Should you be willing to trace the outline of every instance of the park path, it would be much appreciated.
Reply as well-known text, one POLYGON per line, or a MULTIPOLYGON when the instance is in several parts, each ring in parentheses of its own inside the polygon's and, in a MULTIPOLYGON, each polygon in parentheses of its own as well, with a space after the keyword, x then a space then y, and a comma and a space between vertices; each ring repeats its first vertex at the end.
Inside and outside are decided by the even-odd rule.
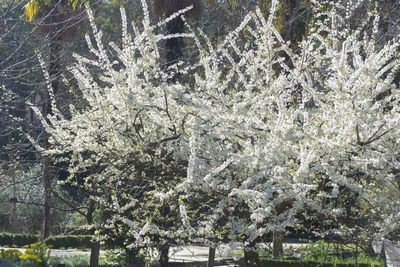
MULTIPOLYGON (((209 248, 201 246, 182 246, 178 247, 170 247, 170 262, 189 262, 204 261, 208 260, 208 256, 209 248)), ((85 255, 89 255, 91 250, 85 250, 85 251, 77 249, 51 249, 51 256, 64 256, 85 255)), ((288 243, 284 245, 287 249, 290 246, 298 246, 302 244, 299 244, 288 243)), ((220 259, 221 256, 217 249, 216 254, 216 259, 220 259)), ((23 252, 27 249, 24 248, 15 248, 23 252)), ((8 249, 10 248, 0 247, 0 249, 8 249)), ((102 250, 101 254, 108 252, 102 250)))

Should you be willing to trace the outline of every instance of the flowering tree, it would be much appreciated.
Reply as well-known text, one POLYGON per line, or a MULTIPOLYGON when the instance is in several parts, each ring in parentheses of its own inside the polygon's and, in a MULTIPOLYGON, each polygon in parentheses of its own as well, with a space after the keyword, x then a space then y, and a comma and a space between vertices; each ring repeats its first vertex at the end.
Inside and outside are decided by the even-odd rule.
MULTIPOLYGON (((103 47, 100 33, 93 24, 95 45, 87 38, 94 60, 77 56, 76 66, 71 68, 86 106, 80 109, 72 107, 70 116, 64 117, 57 111, 41 120, 51 137, 52 148, 45 153, 69 155, 66 159, 72 176, 91 169, 96 169, 86 179, 85 186, 97 192, 94 197, 100 201, 107 212, 108 223, 103 227, 115 232, 124 229, 132 247, 182 240, 188 236, 196 237, 198 242, 215 245, 225 242, 234 247, 245 246, 247 255, 266 234, 305 224, 300 218, 309 219, 307 214, 334 221, 350 210, 352 214, 361 214, 368 210, 374 215, 374 223, 383 223, 381 235, 391 230, 398 215, 399 192, 395 174, 399 167, 399 89, 392 80, 398 68, 398 41, 375 48, 375 40, 360 30, 353 32, 346 29, 346 16, 353 11, 338 4, 320 13, 310 36, 299 45, 299 52, 293 52, 274 27, 274 16, 278 2, 274 0, 267 22, 259 11, 249 14, 238 28, 216 47, 206 42, 204 47, 195 35, 186 35, 194 38, 200 53, 199 61, 189 67, 181 66, 178 72, 193 75, 187 82, 170 82, 173 73, 162 71, 157 43, 160 39, 172 37, 155 34, 147 13, 146 1, 142 1, 145 15, 142 27, 133 26, 133 33, 128 33, 126 19, 122 10, 123 46, 118 47, 110 43, 116 58, 103 47), (347 207, 340 200, 351 196, 356 199, 354 207, 347 207), (238 36, 240 32, 247 32, 246 44, 238 36), (90 66, 96 67, 96 71, 91 71, 90 66), (207 205, 198 205, 203 200, 207 205)), ((341 224, 328 230, 342 236, 358 229, 356 224, 341 224)), ((258 261, 254 255, 245 262, 251 266, 258 261)), ((369 16, 377 24, 378 16, 369 16)))
MULTIPOLYGON (((272 15, 266 23, 261 14, 252 16, 256 26, 250 31, 254 42, 252 47, 240 47, 234 40, 227 43, 229 54, 223 47, 219 50, 222 56, 218 58, 215 53, 202 57, 205 63, 205 75, 196 79, 202 93, 201 102, 205 102, 205 96, 209 96, 207 107, 200 108, 197 135, 193 136, 191 161, 189 165, 188 178, 183 186, 187 190, 184 198, 190 199, 196 189, 213 198, 215 209, 201 223, 208 236, 215 238, 215 226, 224 222, 232 245, 239 241, 245 246, 253 246, 265 233, 282 230, 300 223, 299 218, 313 214, 331 226, 319 235, 334 234, 343 237, 359 237, 368 232, 363 227, 377 228, 385 219, 394 228, 393 220, 399 212, 390 204, 398 201, 398 184, 395 178, 399 165, 398 143, 399 103, 399 90, 393 79, 398 69, 398 41, 376 48, 374 36, 377 32, 376 27, 370 38, 360 30, 352 32, 346 28, 346 16, 350 17, 357 7, 345 8, 338 3, 324 12, 317 13, 317 21, 311 35, 299 45, 300 53, 293 53, 275 30, 272 15), (290 58, 291 68, 285 64, 286 60, 279 58, 280 49, 290 58), (352 223, 339 219, 355 216, 352 223), (354 206, 349 207, 344 199, 352 199, 354 206)), ((377 25, 380 17, 371 15, 370 19, 377 25)), ((374 235, 381 235, 386 227, 382 227, 374 235)), ((322 10, 321 6, 316 5, 314 10, 322 10)), ((368 233, 369 239, 375 236, 368 233)))
MULTIPOLYGON (((102 228, 108 228, 114 233, 128 226, 129 230, 126 236, 128 240, 137 240, 140 247, 155 239, 159 244, 175 239, 164 233, 176 225, 165 221, 176 219, 167 217, 168 210, 173 213, 173 203, 166 203, 150 197, 156 192, 163 192, 177 183, 184 173, 185 159, 182 155, 180 139, 183 134, 190 111, 185 103, 191 101, 187 97, 186 88, 179 84, 170 84, 170 75, 162 71, 157 43, 163 36, 154 35, 154 27, 150 25, 149 15, 146 11, 142 32, 135 26, 133 35, 127 34, 127 25, 125 16, 123 11, 123 48, 111 44, 117 55, 117 59, 105 50, 101 40, 101 34, 93 23, 95 45, 88 36, 88 45, 96 59, 90 59, 77 56, 77 65, 71 68, 83 97, 84 108, 71 107, 70 116, 64 117, 54 104, 54 95, 50 85, 49 90, 53 100, 53 114, 41 119, 50 136, 49 141, 52 145, 52 149, 48 150, 47 154, 62 154, 68 163, 71 177, 78 176, 83 173, 87 174, 84 186, 103 207, 103 213, 108 221, 102 228), (140 229, 151 220, 156 226, 150 234, 140 229), (139 233, 148 235, 144 242, 139 233), (157 216, 165 219, 157 224, 157 216), (96 72, 91 72, 92 67, 96 67, 96 72)), ((148 10, 143 0, 144 10, 148 10)), ((35 110, 39 117, 41 112, 35 110)))

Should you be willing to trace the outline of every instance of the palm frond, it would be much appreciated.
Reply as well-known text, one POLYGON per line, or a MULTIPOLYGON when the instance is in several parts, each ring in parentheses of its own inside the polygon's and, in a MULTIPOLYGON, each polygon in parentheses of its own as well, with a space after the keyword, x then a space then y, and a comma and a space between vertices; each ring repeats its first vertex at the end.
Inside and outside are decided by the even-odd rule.
POLYGON ((40 7, 40 2, 37 0, 31 0, 25 7, 25 11, 22 17, 24 17, 29 21, 35 20, 34 19, 36 14, 37 14, 40 7))
POLYGON ((80 33, 84 32, 87 27, 87 22, 85 9, 82 5, 89 0, 69 0, 65 1, 43 0, 30 0, 27 5, 26 4, 24 14, 20 17, 39 25, 37 33, 52 36, 57 35, 62 39, 60 40, 74 38, 80 35, 80 33))

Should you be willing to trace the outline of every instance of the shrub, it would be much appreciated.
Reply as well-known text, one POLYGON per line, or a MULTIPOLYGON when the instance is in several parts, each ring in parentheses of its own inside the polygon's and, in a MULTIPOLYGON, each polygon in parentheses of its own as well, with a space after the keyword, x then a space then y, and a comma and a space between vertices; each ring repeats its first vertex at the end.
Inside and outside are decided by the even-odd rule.
POLYGON ((38 242, 38 237, 37 235, 29 234, 22 234, 4 233, 0 233, 0 245, 7 246, 13 246, 12 245, 21 247, 26 245, 28 244, 32 244, 38 242))
POLYGON ((31 267, 38 266, 45 266, 50 258, 50 247, 44 245, 40 243, 33 243, 35 244, 26 245, 25 247, 26 249, 24 253, 16 249, 0 249, 0 263, 5 264, 6 267, 8 263, 11 266, 18 266, 22 267, 27 266, 31 267))
POLYGON ((90 235, 67 235, 61 236, 52 236, 46 239, 45 242, 47 245, 51 245, 54 248, 90 248, 91 246, 91 240, 92 236, 90 235))
MULTIPOLYGON (((45 240, 45 244, 50 245, 54 248, 72 248, 89 249, 91 246, 91 242, 92 236, 90 235, 60 235, 56 236, 51 236, 45 240)), ((121 240, 117 239, 118 240, 106 240, 104 246, 105 248, 110 249, 121 248, 123 244, 121 240)))
POLYGON ((38 242, 38 237, 37 235, 29 234, 14 234, 13 237, 13 245, 20 247, 30 244, 33 244, 38 242))
POLYGON ((132 253, 130 253, 126 250, 124 251, 110 251, 106 253, 100 257, 102 263, 103 263, 107 266, 128 266, 133 263, 136 264, 145 264, 146 260, 144 254, 138 252, 134 253, 133 259, 132 257, 132 253))
POLYGON ((331 243, 327 243, 320 239, 318 242, 308 244, 294 249, 291 253, 297 257, 299 261, 308 262, 312 262, 325 263, 336 264, 336 266, 341 266, 338 264, 345 264, 342 266, 354 265, 354 261, 355 253, 357 253, 357 257, 358 265, 362 267, 364 263, 366 266, 378 266, 382 265, 382 260, 378 257, 370 257, 361 252, 356 252, 356 247, 353 245, 347 245, 331 243))
POLYGON ((49 260, 48 264, 51 266, 65 265, 67 267, 85 267, 89 266, 89 257, 86 255, 76 255, 72 256, 65 256, 53 257, 49 260))
POLYGON ((9 261, 13 261, 14 262, 19 260, 19 258, 22 254, 23 253, 16 249, 1 249, 0 252, 0 259, 9 261))
POLYGON ((2 245, 11 246, 13 243, 13 234, 9 233, 0 233, 0 245, 2 245))
MULTIPOLYGON (((90 263, 90 256, 88 255, 76 255, 72 256, 65 256, 53 257, 48 261, 48 265, 51 266, 58 266, 59 264, 63 264, 67 267, 88 267, 90 263)), ((127 262, 120 262, 116 263, 106 259, 105 258, 104 256, 101 256, 99 262, 99 266, 102 267, 124 266, 128 266, 124 264, 127 262)))

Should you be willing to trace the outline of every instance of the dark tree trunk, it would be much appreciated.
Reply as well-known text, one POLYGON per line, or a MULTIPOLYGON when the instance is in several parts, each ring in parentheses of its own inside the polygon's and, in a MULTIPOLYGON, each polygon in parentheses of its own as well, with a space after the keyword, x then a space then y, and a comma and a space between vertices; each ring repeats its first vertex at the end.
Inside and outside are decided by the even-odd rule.
POLYGON ((19 229, 18 222, 17 201, 18 201, 16 193, 17 189, 16 188, 16 176, 14 172, 12 172, 13 186, 13 198, 11 199, 10 200, 12 207, 11 220, 12 226, 11 224, 13 233, 18 233, 19 229))
POLYGON ((137 263, 136 262, 138 254, 138 250, 137 248, 130 249, 126 248, 125 250, 127 256, 128 254, 128 265, 131 266, 132 266, 137 263))
MULTIPOLYGON (((51 187, 53 176, 55 175, 53 166, 54 162, 51 157, 48 156, 44 158, 44 171, 43 175, 44 195, 44 214, 43 221, 42 236, 43 240, 50 236, 51 229, 51 200, 52 196, 51 191, 51 187)), ((49 49, 49 75, 51 80, 51 84, 53 92, 53 96, 54 98, 59 90, 60 55, 61 47, 60 42, 60 38, 56 38, 51 41, 49 49)), ((51 115, 53 112, 51 102, 50 92, 46 91, 44 95, 43 109, 44 116, 51 115)), ((47 134, 44 139, 45 148, 49 148, 50 144, 49 145, 48 140, 49 136, 47 134)))
POLYGON ((295 45, 295 43, 300 40, 294 40, 295 36, 293 33, 296 26, 295 23, 297 23, 296 13, 299 8, 300 4, 300 0, 283 0, 285 1, 281 1, 280 19, 280 23, 282 28, 280 33, 282 37, 285 41, 292 41, 295 45))
POLYGON ((161 267, 168 267, 169 257, 169 245, 165 243, 160 245, 159 254, 160 252, 159 262, 161 267))
MULTIPOLYGON (((182 37, 175 37, 167 39, 165 43, 166 51, 166 62, 167 72, 170 72, 171 76, 168 82, 175 82, 179 77, 179 73, 174 73, 167 68, 179 62, 183 56, 183 50, 184 42, 182 37)), ((180 16, 167 23, 167 35, 180 34, 184 34, 184 22, 181 16, 180 16)), ((160 244, 159 251, 159 262, 161 267, 167 267, 169 260, 169 244, 167 240, 165 243, 160 244)), ((160 213, 162 217, 166 217, 169 213, 169 209, 168 205, 161 207, 160 213)))
MULTIPOLYGON (((167 240, 161 241, 160 240, 159 255, 159 262, 161 267, 167 267, 169 262, 169 252, 170 244, 168 238, 167 240)), ((163 221, 163 228, 167 229, 172 226, 170 221, 168 220, 168 216, 170 212, 170 206, 167 204, 163 204, 159 209, 160 214, 162 218, 166 218, 163 221)))
MULTIPOLYGON (((184 44, 183 39, 182 37, 179 37, 175 38, 170 38, 166 40, 166 54, 167 64, 168 66, 172 65, 176 63, 182 58, 183 54, 182 49, 184 44)), ((176 34, 183 34, 184 32, 184 22, 183 20, 180 16, 167 23, 167 32, 169 35, 176 34)))
POLYGON ((43 176, 44 192, 44 214, 43 221, 42 236, 43 240, 50 236, 51 224, 51 205, 50 207, 51 199, 51 192, 52 174, 52 170, 51 166, 52 160, 48 157, 47 156, 44 160, 44 172, 43 176))
POLYGON ((99 265, 100 247, 100 243, 98 242, 92 242, 91 245, 90 262, 90 267, 98 267, 99 265))
POLYGON ((208 258, 207 267, 214 267, 215 257, 215 255, 216 249, 212 247, 209 247, 209 253, 208 258))
POLYGON ((256 250, 256 245, 253 241, 253 243, 249 244, 249 246, 245 248, 244 253, 244 257, 245 267, 255 267, 259 266, 259 256, 257 251, 256 250))
MULTIPOLYGON (((92 242, 91 244, 90 263, 90 267, 98 267, 99 265, 100 245, 100 243, 98 242, 92 242)), ((92 199, 90 199, 89 202, 89 206, 87 212, 86 218, 89 226, 93 224, 93 214, 95 210, 95 201, 92 199)), ((95 231, 92 231, 92 235, 93 233, 95 231)))
MULTIPOLYGON (((166 48, 166 64, 167 68, 179 62, 183 57, 183 53, 184 41, 182 37, 176 37, 167 39, 165 44, 166 48)), ((167 33, 171 35, 172 34, 184 34, 184 21, 180 16, 167 23, 167 33)), ((179 73, 172 73, 171 82, 175 82, 179 77, 179 73)), ((169 71, 171 70, 166 70, 169 71)))

